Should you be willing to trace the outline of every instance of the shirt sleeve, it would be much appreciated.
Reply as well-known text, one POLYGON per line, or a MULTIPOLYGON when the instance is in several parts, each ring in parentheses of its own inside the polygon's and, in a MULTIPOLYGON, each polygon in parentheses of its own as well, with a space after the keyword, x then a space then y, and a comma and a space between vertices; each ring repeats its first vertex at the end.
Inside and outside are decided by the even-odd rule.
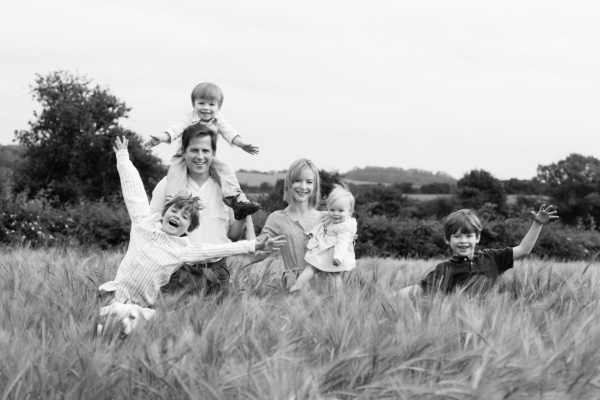
POLYGON ((494 263, 497 266, 499 275, 503 273, 509 269, 514 267, 514 263, 513 250, 511 247, 500 249, 489 249, 483 250, 487 255, 494 263))
POLYGON ((231 145, 233 145, 233 139, 240 134, 224 119, 224 118, 220 113, 217 118, 218 133, 231 145))
POLYGON ((256 241, 252 240, 253 241, 241 241, 230 243, 218 244, 198 243, 192 244, 186 247, 181 256, 182 263, 190 263, 208 261, 225 257, 256 252, 255 251, 255 247, 256 241))
POLYGON ((166 188, 167 178, 163 178, 155 187, 152 193, 152 197, 150 203, 150 207, 151 213, 161 213, 164 207, 166 194, 166 188))
POLYGON ((419 284, 425 293, 440 289, 442 292, 446 292, 450 289, 451 273, 450 269, 446 265, 445 263, 439 263, 432 271, 428 273, 425 277, 419 284))
POLYGON ((143 219, 151 215, 148 199, 139 173, 130 160, 128 151, 125 149, 117 151, 117 167, 120 177, 123 195, 132 223, 138 223, 143 219))
POLYGON ((193 111, 187 113, 181 118, 177 121, 169 126, 169 127, 164 131, 169 134, 172 143, 181 136, 183 132, 186 128, 192 124, 194 115, 193 111))
POLYGON ((258 237, 257 240, 261 240, 263 238, 268 235, 270 239, 271 238, 275 237, 280 235, 281 230, 278 221, 279 220, 278 216, 275 212, 270 214, 258 237))

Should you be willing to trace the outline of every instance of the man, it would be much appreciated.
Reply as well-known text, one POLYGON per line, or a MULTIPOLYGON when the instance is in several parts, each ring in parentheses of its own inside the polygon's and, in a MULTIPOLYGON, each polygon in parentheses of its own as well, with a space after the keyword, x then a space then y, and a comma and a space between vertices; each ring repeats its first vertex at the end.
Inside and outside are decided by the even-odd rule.
MULTIPOLYGON (((239 240, 245 233, 245 239, 250 240, 255 238, 251 217, 241 221, 235 220, 232 209, 224 204, 218 175, 212 165, 216 152, 216 133, 208 126, 201 124, 188 126, 183 133, 181 155, 186 165, 188 171, 186 190, 194 196, 199 196, 203 207, 200 211, 200 227, 188 235, 190 243, 200 243, 221 244, 239 240)), ((170 282, 161 289, 166 292, 172 292, 184 288, 191 290, 200 289, 206 281, 207 292, 221 291, 220 296, 227 296, 230 291, 230 275, 225 258, 209 260, 209 262, 184 266, 172 276, 170 282)), ((161 212, 166 200, 167 177, 165 177, 157 185, 152 194, 152 199, 150 204, 152 212, 161 212)))

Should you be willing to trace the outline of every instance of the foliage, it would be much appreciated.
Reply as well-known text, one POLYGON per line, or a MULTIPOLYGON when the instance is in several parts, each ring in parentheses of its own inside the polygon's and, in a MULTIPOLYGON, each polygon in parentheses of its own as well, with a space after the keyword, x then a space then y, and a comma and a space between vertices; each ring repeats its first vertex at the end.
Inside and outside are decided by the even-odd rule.
POLYGON ((120 183, 114 160, 113 145, 115 137, 123 135, 129 139, 129 151, 133 162, 139 170, 146 188, 152 188, 167 172, 160 160, 143 149, 141 138, 120 126, 119 119, 126 118, 130 109, 106 89, 96 86, 86 77, 74 75, 64 71, 57 71, 44 76, 38 75, 31 89, 33 98, 40 103, 41 112, 34 112, 35 119, 29 122, 30 130, 15 131, 15 137, 24 148, 23 161, 16 174, 18 191, 28 189, 31 195, 44 191, 61 202, 77 202, 84 199, 95 200, 112 196, 120 192, 120 183))
POLYGON ((273 266, 263 269, 232 270, 236 289, 231 297, 220 304, 212 297, 165 295, 157 303, 157 316, 127 341, 94 335, 98 309, 108 301, 98 296, 97 287, 113 277, 124 252, 91 252, 72 247, 39 250, 22 247, 6 250, 1 259, 0 302, 3 311, 0 317, 0 384, 5 399, 103 398, 126 399, 175 399, 194 398, 217 399, 442 399, 491 399, 512 398, 600 398, 597 367, 600 362, 600 331, 594 305, 599 301, 600 276, 596 264, 530 260, 519 262, 490 292, 481 295, 466 293, 404 301, 393 296, 391 292, 419 280, 438 261, 363 259, 347 277, 344 289, 338 293, 319 288, 304 295, 289 296, 283 292, 280 270, 273 266))
POLYGON ((457 183, 457 196, 462 203, 463 207, 467 208, 478 209, 487 203, 491 203, 497 205, 499 212, 505 211, 506 193, 501 182, 485 170, 471 170, 462 177, 457 183))
POLYGON ((528 180, 512 178, 507 180, 501 181, 506 191, 506 194, 529 195, 543 195, 547 194, 547 187, 541 182, 536 178, 528 180))
POLYGON ((421 193, 426 194, 448 194, 452 193, 453 189, 452 185, 448 183, 442 183, 436 182, 430 184, 422 185, 420 188, 421 193))
POLYGON ((130 220, 122 199, 115 198, 110 201, 97 201, 81 200, 75 204, 56 206, 42 190, 32 198, 28 198, 28 192, 23 192, 13 195, 10 180, 5 180, 0 195, 0 243, 12 245, 27 243, 32 246, 81 245, 101 248, 105 249, 120 246, 129 240, 130 220))
POLYGON ((555 205, 560 209, 561 218, 568 223, 575 224, 581 221, 589 221, 588 226, 595 225, 595 221, 600 220, 600 160, 590 156, 586 157, 578 154, 571 154, 567 158, 556 163, 544 166, 538 166, 538 179, 546 185, 555 205))

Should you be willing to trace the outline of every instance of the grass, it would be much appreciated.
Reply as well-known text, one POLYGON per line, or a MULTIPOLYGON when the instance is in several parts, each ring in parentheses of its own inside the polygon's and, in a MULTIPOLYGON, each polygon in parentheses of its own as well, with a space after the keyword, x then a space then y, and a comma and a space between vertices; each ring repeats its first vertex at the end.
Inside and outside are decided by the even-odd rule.
POLYGON ((213 298, 173 296, 159 298, 157 318, 126 341, 94 336, 98 308, 106 301, 97 297, 98 284, 113 278, 123 251, 92 252, 75 249, 33 249, 23 247, 0 250, 0 399, 381 399, 565 399, 591 399, 600 397, 600 328, 597 312, 600 276, 598 263, 544 261, 530 258, 517 263, 514 272, 507 273, 491 292, 480 295, 465 293, 400 301, 391 292, 416 281, 437 261, 413 260, 361 259, 356 270, 348 275, 343 293, 329 292, 327 283, 306 294, 291 297, 282 288, 281 273, 274 263, 264 268, 235 268, 234 279, 237 292, 220 305, 213 298))

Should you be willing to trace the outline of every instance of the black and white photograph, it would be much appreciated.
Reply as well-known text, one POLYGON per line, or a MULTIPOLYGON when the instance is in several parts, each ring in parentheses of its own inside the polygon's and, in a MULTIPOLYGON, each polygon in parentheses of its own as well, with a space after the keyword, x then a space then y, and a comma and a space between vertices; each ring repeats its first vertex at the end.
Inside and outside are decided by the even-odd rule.
POLYGON ((351 0, 177 2, 141 1, 8 0, 0 4, 0 276, 0 399, 257 399, 290 400, 419 399, 456 400, 600 398, 600 7, 599 1, 351 0))

